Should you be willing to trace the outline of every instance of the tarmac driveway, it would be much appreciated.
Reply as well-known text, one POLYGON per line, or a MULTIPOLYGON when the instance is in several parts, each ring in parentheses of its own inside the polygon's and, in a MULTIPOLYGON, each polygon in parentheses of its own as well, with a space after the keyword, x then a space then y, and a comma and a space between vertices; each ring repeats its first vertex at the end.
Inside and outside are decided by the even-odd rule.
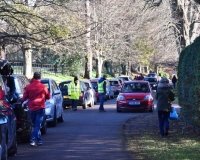
POLYGON ((65 123, 58 123, 55 128, 48 128, 48 132, 47 135, 43 135, 43 146, 32 147, 27 144, 18 144, 18 154, 13 157, 9 157, 10 160, 75 160, 129 160, 134 158, 128 156, 130 155, 128 153, 125 146, 125 139, 123 135, 122 125, 129 119, 138 116, 148 114, 153 114, 148 112, 132 113, 134 112, 118 113, 116 111, 116 100, 110 100, 105 103, 105 108, 107 112, 99 113, 98 110, 98 105, 95 105, 95 107, 84 110, 80 107, 78 107, 78 110, 74 112, 69 109, 65 109, 64 113, 65 123))

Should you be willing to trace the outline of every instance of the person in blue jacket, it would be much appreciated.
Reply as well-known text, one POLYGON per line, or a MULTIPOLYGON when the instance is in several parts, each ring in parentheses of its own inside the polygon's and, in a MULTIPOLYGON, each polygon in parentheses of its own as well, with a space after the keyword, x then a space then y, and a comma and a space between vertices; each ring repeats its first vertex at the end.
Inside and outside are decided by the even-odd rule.
POLYGON ((106 112, 103 105, 104 105, 104 101, 106 96, 106 80, 107 76, 105 75, 99 79, 97 83, 98 83, 98 92, 100 97, 100 101, 99 112, 106 112))

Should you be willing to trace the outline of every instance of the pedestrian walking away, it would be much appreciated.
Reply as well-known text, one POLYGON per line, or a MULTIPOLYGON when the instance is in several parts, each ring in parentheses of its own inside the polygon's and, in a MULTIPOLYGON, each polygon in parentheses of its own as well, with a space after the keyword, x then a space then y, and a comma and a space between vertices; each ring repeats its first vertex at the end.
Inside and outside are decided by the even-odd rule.
POLYGON ((173 75, 172 81, 173 85, 174 90, 176 86, 176 84, 178 79, 177 79, 176 75, 173 75))
POLYGON ((169 118, 171 110, 171 104, 175 99, 175 95, 172 90, 170 86, 169 81, 167 78, 163 77, 159 82, 156 95, 157 105, 158 117, 159 125, 160 135, 163 137, 168 135, 169 133, 169 118))
POLYGON ((71 82, 69 86, 68 91, 69 98, 71 101, 72 107, 72 111, 77 111, 77 107, 79 98, 80 97, 82 93, 81 94, 80 84, 77 76, 74 76, 74 81, 71 82))
POLYGON ((100 97, 100 101, 99 112, 106 112, 103 105, 104 105, 104 101, 106 96, 106 80, 107 76, 105 75, 99 79, 97 83, 98 83, 98 92, 100 97))
POLYGON ((42 145, 42 141, 40 129, 42 124, 45 113, 45 101, 48 99, 50 99, 50 94, 46 86, 44 85, 40 82, 41 76, 40 72, 35 72, 33 76, 34 80, 30 84, 25 87, 24 92, 22 99, 23 101, 27 101, 28 100, 27 104, 29 111, 29 113, 33 127, 34 128, 31 135, 30 140, 30 145, 33 146, 42 145))

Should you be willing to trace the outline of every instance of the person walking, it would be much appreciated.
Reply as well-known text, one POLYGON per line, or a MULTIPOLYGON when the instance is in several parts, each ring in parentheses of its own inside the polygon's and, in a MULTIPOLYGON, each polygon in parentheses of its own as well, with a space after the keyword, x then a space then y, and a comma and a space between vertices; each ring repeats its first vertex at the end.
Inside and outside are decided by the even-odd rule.
POLYGON ((177 79, 176 75, 173 75, 172 80, 174 90, 175 89, 177 81, 177 79))
POLYGON ((106 96, 106 80, 107 76, 105 75, 99 79, 97 83, 98 83, 98 92, 100 97, 100 101, 99 112, 106 112, 103 105, 104 105, 104 101, 106 96))
POLYGON ((170 115, 171 109, 171 102, 174 101, 175 97, 175 95, 172 90, 169 84, 169 80, 167 78, 163 77, 160 81, 158 85, 156 96, 157 104, 158 117, 159 125, 160 135, 163 137, 168 135, 169 127, 169 120, 168 120, 170 115))
POLYGON ((30 145, 33 146, 42 145, 42 141, 40 129, 45 113, 45 101, 48 99, 50 99, 50 94, 46 86, 44 85, 40 82, 41 76, 40 72, 35 72, 33 76, 34 79, 32 83, 31 83, 25 87, 24 92, 22 99, 22 101, 24 101, 28 100, 28 104, 29 113, 33 127, 34 128, 31 135, 30 140, 30 145))
POLYGON ((77 111, 77 109, 78 101, 81 95, 80 84, 77 76, 74 76, 74 81, 71 82, 69 86, 68 91, 69 98, 71 101, 72 107, 72 111, 77 111))

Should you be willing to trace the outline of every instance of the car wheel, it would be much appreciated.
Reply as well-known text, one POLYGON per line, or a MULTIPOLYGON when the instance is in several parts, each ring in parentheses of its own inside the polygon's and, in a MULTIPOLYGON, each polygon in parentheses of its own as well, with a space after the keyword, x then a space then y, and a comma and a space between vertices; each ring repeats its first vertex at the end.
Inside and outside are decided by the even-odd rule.
POLYGON ((59 122, 64 122, 63 113, 61 113, 61 116, 56 120, 59 122))
POLYGON ((114 99, 114 95, 113 96, 112 94, 111 99, 114 99))
POLYGON ((55 127, 57 123, 56 112, 56 107, 54 110, 54 116, 53 121, 48 123, 50 127, 55 127))
POLYGON ((42 126, 40 130, 42 135, 45 135, 47 132, 47 125, 46 118, 45 118, 42 123, 42 126))
POLYGON ((16 135, 14 138, 11 146, 8 150, 8 155, 11 156, 18 154, 17 153, 17 148, 16 135))

